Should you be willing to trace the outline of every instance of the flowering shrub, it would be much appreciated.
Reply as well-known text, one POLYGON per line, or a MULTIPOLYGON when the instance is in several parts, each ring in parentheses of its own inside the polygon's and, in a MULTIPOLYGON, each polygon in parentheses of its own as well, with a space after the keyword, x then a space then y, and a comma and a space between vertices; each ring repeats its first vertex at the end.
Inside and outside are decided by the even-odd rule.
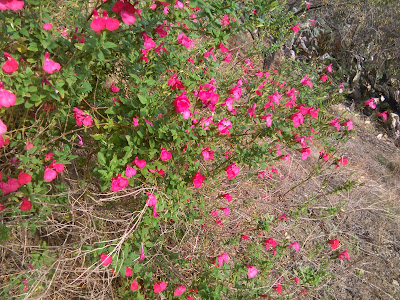
MULTIPOLYGON (((323 157, 329 159, 334 151, 328 138, 342 139, 351 128, 351 120, 325 120, 324 99, 336 94, 337 87, 331 82, 324 68, 286 64, 279 70, 263 70, 262 58, 282 43, 288 35, 300 30, 292 15, 285 12, 280 1, 257 0, 244 2, 232 1, 172 1, 96 1, 95 7, 85 1, 69 1, 61 19, 50 1, 27 0, 23 1, 0 1, 1 17, 7 21, 1 24, 1 40, 4 46, 4 61, 0 78, 0 131, 2 152, 1 208, 4 215, 24 214, 19 211, 30 211, 28 222, 41 222, 55 210, 66 210, 73 202, 68 196, 73 184, 83 190, 79 201, 90 201, 97 192, 95 185, 113 199, 113 208, 128 206, 133 215, 130 229, 123 234, 85 245, 90 254, 88 261, 98 268, 110 268, 124 278, 119 292, 122 297, 134 294, 137 300, 159 293, 178 296, 190 290, 163 257, 167 256, 178 265, 187 265, 186 259, 175 255, 167 246, 174 238, 162 229, 184 221, 191 226, 204 224, 208 218, 205 214, 210 205, 204 201, 203 194, 207 184, 218 178, 221 182, 234 181, 247 170, 262 170, 258 178, 269 176, 276 171, 272 165, 279 162, 290 162, 293 156, 306 160, 313 151, 325 151, 323 157), (259 37, 249 42, 245 53, 235 44, 235 36, 256 30, 259 37), (263 39, 271 36, 276 40, 266 51, 263 39), (320 149, 310 149, 314 139, 320 141, 320 149)), ((227 252, 214 257, 224 271, 220 273, 208 260, 201 269, 202 278, 193 281, 190 292, 217 298, 222 294, 230 295, 223 278, 245 283, 242 295, 258 295, 257 289, 252 289, 268 268, 256 255, 235 261, 235 272, 227 252)), ((297 242, 279 245, 271 237, 265 247, 282 256, 288 246, 298 253, 302 249, 297 242)), ((218 225, 224 226, 221 218, 229 216, 233 207, 212 207, 218 225)), ((230 203, 233 197, 226 192, 223 196, 230 203)), ((348 259, 347 251, 337 257, 348 259)))

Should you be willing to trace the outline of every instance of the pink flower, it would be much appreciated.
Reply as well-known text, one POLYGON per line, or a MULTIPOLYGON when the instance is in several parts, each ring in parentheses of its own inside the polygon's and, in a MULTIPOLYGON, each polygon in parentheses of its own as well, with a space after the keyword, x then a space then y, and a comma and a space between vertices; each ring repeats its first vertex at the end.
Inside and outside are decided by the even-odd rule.
POLYGON ((43 29, 48 31, 49 29, 50 31, 53 27, 52 23, 47 23, 43 24, 43 29))
POLYGON ((226 117, 225 117, 220 121, 218 122, 217 127, 219 131, 219 134, 224 135, 230 135, 230 130, 229 130, 232 126, 232 124, 230 120, 226 119, 226 117))
POLYGON ((250 238, 246 235, 241 235, 242 240, 247 240, 250 238))
POLYGON ((88 114, 84 114, 83 111, 75 107, 73 109, 74 113, 73 116, 76 120, 76 123, 79 127, 83 125, 88 127, 89 125, 90 127, 93 123, 93 121, 90 115, 88 114))
POLYGON ((258 271, 258 269, 253 266, 247 266, 248 270, 248 276, 249 278, 253 278, 257 275, 258 271))
POLYGON ((194 40, 189 39, 183 32, 179 34, 177 38, 178 43, 183 45, 186 49, 193 48, 194 48, 194 40))
POLYGON ((113 31, 117 29, 119 27, 119 23, 118 19, 113 18, 109 18, 108 15, 107 11, 103 11, 103 18, 105 22, 106 27, 109 31, 113 31))
POLYGON ((156 283, 154 283, 154 288, 153 286, 154 292, 154 293, 158 293, 164 291, 166 289, 167 285, 165 282, 160 281, 156 283))
POLYGON ((137 279, 134 279, 130 287, 131 290, 134 291, 138 289, 138 284, 136 280, 137 279))
POLYGON ((294 280, 296 284, 298 284, 300 280, 298 277, 294 277, 293 280, 294 280))
POLYGON ((307 4, 307 9, 311 9, 310 8, 312 4, 313 3, 309 2, 305 1, 306 6, 307 4))
POLYGON ((298 23, 292 27, 291 26, 291 30, 292 30, 296 33, 300 30, 299 23, 298 23))
POLYGON ((174 90, 175 89, 185 89, 184 85, 182 83, 178 78, 178 75, 176 74, 172 74, 167 84, 174 90))
POLYGON ((277 245, 277 242, 272 238, 270 238, 266 240, 264 244, 265 244, 266 250, 269 250, 271 246, 274 247, 278 246, 277 245))
POLYGON ((329 240, 328 242, 331 246, 332 250, 336 250, 340 243, 338 239, 332 239, 334 240, 329 240))
POLYGON ((353 128, 352 120, 354 119, 350 119, 346 121, 341 124, 343 126, 347 126, 348 128, 348 130, 352 130, 353 128))
POLYGON ((300 83, 303 85, 308 85, 311 90, 313 87, 313 85, 308 76, 308 74, 307 74, 301 79, 300 83))
POLYGON ((218 217, 218 211, 216 210, 211 210, 210 213, 211 216, 218 217))
POLYGON ((23 199, 22 197, 22 202, 20 206, 20 208, 22 211, 26 211, 31 209, 32 208, 32 204, 29 200, 28 198, 24 197, 23 199))
POLYGON ((141 245, 140 258, 140 259, 142 262, 145 258, 144 251, 143 242, 141 245))
POLYGON ((128 277, 132 275, 133 273, 132 269, 130 267, 126 267, 125 276, 128 277))
POLYGON ((112 83, 110 87, 110 90, 115 93, 116 93, 120 90, 119 87, 114 85, 114 83, 112 83))
POLYGON ((97 32, 101 32, 100 31, 105 29, 106 27, 106 21, 101 17, 99 17, 99 15, 96 9, 94 9, 93 12, 94 18, 91 23, 90 25, 91 29, 97 32))
POLYGON ((156 205, 157 201, 157 200, 154 194, 148 193, 147 191, 148 199, 147 198, 146 203, 148 206, 152 206, 156 205))
POLYGON ((19 189, 20 185, 17 179, 13 178, 8 178, 7 180, 7 184, 6 182, 0 182, 0 189, 2 190, 3 194, 4 195, 5 195, 12 192, 16 191, 19 189))
POLYGON ((332 64, 330 64, 325 68, 330 74, 332 71, 332 64))
MULTIPOLYGON (((15 94, 5 89, 4 90, 4 86, 3 82, 0 81, 0 108, 3 107, 7 107, 14 106, 16 102, 16 98, 15 94)), ((0 134, 1 136, 3 133, 0 134)))
POLYGON ((22 172, 20 172, 18 176, 18 182, 20 185, 24 185, 28 183, 32 180, 32 176, 26 173, 22 172))
POLYGON ((336 127, 337 131, 341 130, 340 129, 340 123, 337 117, 335 118, 332 120, 331 120, 329 124, 332 126, 336 127))
POLYGON ((385 111, 381 113, 379 112, 377 113, 378 117, 381 117, 385 120, 387 120, 387 111, 385 111))
POLYGON ((0 135, 3 135, 7 130, 7 126, 0 120, 0 135))
POLYGON ((287 218, 286 214, 284 214, 280 216, 279 215, 278 220, 283 220, 281 219, 285 220, 287 219, 287 218))
POLYGON ((166 21, 165 23, 165 20, 164 23, 157 26, 154 30, 159 36, 159 37, 163 37, 167 36, 168 32, 164 29, 168 29, 169 28, 165 26, 166 21))
POLYGON ((324 82, 326 82, 328 80, 328 76, 325 74, 324 74, 319 78, 324 82))
POLYGON ((229 216, 230 212, 230 209, 228 208, 220 208, 220 210, 222 210, 224 212, 225 216, 229 216))
POLYGON ((49 52, 46 51, 44 57, 43 70, 48 73, 51 74, 58 70, 60 70, 61 67, 59 63, 54 62, 53 60, 49 59, 49 52))
POLYGON ((288 246, 291 247, 297 252, 299 251, 299 244, 296 242, 293 243, 288 246))
POLYGON ((27 150, 28 150, 34 147, 34 146, 31 142, 27 141, 26 140, 24 149, 27 150))
POLYGON ((232 60, 232 55, 230 53, 226 53, 228 54, 224 57, 224 61, 228 63, 232 60))
POLYGON ((266 121, 266 125, 267 127, 271 127, 272 123, 272 114, 267 114, 269 115, 262 116, 261 119, 265 119, 266 121))
POLYGON ((255 116, 256 103, 254 103, 253 106, 248 109, 248 112, 249 116, 254 118, 255 116))
POLYGON ((55 179, 57 175, 57 172, 54 170, 50 168, 46 167, 45 171, 44 172, 44 180, 49 181, 49 182, 55 179))
POLYGON ((191 113, 190 109, 189 109, 191 106, 191 104, 187 96, 186 95, 186 91, 183 91, 181 95, 177 96, 174 102, 173 103, 175 107, 175 112, 181 113, 182 114, 184 119, 188 119, 190 117, 191 113))
POLYGON ((220 43, 219 48, 221 52, 225 53, 229 51, 229 49, 224 46, 223 43, 220 43))
POLYGON ((121 190, 129 184, 129 183, 128 179, 125 178, 120 175, 122 174, 118 174, 117 177, 112 178, 111 188, 113 192, 117 192, 121 190))
POLYGON ((162 161, 168 161, 170 158, 171 160, 172 154, 163 147, 161 151, 160 157, 162 161))
POLYGON ((142 36, 144 40, 144 48, 147 50, 151 49, 156 47, 156 45, 153 39, 144 32, 143 31, 142 36))
POLYGON ((311 26, 314 26, 316 21, 316 20, 313 19, 309 19, 309 20, 311 24, 311 26))
POLYGON ((302 124, 303 124, 304 120, 304 116, 299 112, 295 113, 289 118, 293 120, 294 127, 296 128, 302 124))
POLYGON ((132 118, 134 127, 137 127, 139 124, 138 119, 134 117, 132 118))
POLYGON ((143 169, 146 165, 146 161, 144 160, 139 160, 138 157, 135 157, 135 159, 132 163, 132 164, 136 164, 137 167, 141 169, 143 169))
POLYGON ((222 19, 223 20, 218 21, 224 26, 227 26, 230 22, 230 17, 229 19, 228 15, 224 15, 222 19))
POLYGON ((275 289, 278 294, 281 294, 281 283, 280 285, 279 283, 275 285, 271 288, 275 289))
POLYGON ((211 47, 211 49, 207 51, 204 55, 205 58, 209 57, 211 55, 215 62, 216 60, 216 58, 213 52, 212 51, 214 47, 211 47))
POLYGON ((11 55, 6 52, 4 52, 4 56, 6 60, 6 61, 2 67, 3 72, 4 72, 7 74, 11 74, 16 71, 17 71, 18 67, 18 63, 11 55))
POLYGON ((201 174, 198 171, 193 178, 193 183, 195 188, 200 188, 202 184, 202 183, 205 179, 205 176, 201 174))
POLYGON ((231 193, 225 193, 227 194, 223 194, 222 197, 226 198, 226 199, 228 203, 232 201, 233 198, 232 197, 230 194, 231 193))
POLYGON ((186 289, 187 288, 182 285, 179 285, 178 288, 175 289, 174 293, 174 297, 176 297, 184 293, 186 289))
POLYGON ((112 261, 112 256, 111 256, 101 253, 100 258, 101 261, 103 266, 108 266, 112 261))
POLYGON ((0 0, 0 11, 6 10, 9 9, 14 10, 12 11, 22 10, 24 6, 24 1, 22 0, 0 0))
POLYGON ((140 9, 136 9, 135 7, 138 3, 139 2, 135 2, 134 4, 124 1, 118 0, 111 9, 115 12, 119 12, 119 13, 124 24, 129 25, 134 24, 136 20, 135 14, 137 14, 138 15, 140 19, 142 19, 141 15, 141 11, 140 9))
POLYGON ((372 108, 373 110, 374 108, 375 110, 376 106, 374 98, 370 98, 369 100, 365 101, 365 105, 366 105, 372 108))
POLYGON ((218 259, 218 266, 223 266, 224 262, 227 263, 228 263, 230 259, 228 254, 226 253, 221 253, 223 254, 219 255, 217 259, 218 259))
POLYGON ((230 178, 230 180, 234 178, 239 174, 240 170, 240 169, 237 165, 236 167, 236 163, 232 163, 234 164, 229 165, 225 170, 227 174, 228 178, 229 180, 230 178))
POLYGON ((135 169, 129 165, 128 164, 126 165, 125 176, 129 178, 129 177, 133 177, 137 173, 136 169, 135 169))
POLYGON ((201 153, 205 161, 209 160, 213 160, 214 154, 214 152, 210 149, 208 148, 210 147, 205 147, 207 148, 203 149, 201 153))
POLYGON ((310 147, 304 147, 306 148, 302 148, 300 151, 302 154, 302 160, 306 160, 310 154, 311 152, 310 147))
POLYGON ((346 250, 344 251, 339 253, 338 258, 341 259, 345 259, 350 260, 348 252, 348 250, 346 250))

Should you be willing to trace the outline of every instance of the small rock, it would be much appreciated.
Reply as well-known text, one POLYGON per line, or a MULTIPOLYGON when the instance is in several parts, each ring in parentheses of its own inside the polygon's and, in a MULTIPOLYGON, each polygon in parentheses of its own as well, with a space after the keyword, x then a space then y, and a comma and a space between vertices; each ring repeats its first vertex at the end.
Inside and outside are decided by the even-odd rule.
POLYGON ((381 140, 383 138, 383 134, 378 134, 377 137, 378 140, 381 140))
POLYGON ((371 124, 371 121, 370 120, 366 120, 365 123, 366 124, 371 124))
POLYGON ((397 280, 393 280, 392 283, 393 285, 400 286, 399 282, 397 280))

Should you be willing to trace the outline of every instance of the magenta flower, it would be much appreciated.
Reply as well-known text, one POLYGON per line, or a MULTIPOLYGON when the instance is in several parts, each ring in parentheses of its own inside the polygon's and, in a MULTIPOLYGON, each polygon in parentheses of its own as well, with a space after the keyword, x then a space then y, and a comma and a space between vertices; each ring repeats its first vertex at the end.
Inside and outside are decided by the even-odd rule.
POLYGON ((341 259, 345 259, 350 260, 348 252, 348 250, 346 250, 344 251, 339 253, 338 258, 341 259))
POLYGON ((14 11, 20 10, 23 9, 24 5, 24 1, 22 0, 0 0, 0 11, 1 11, 5 10, 10 9, 14 11))
POLYGON ((135 157, 134 161, 131 163, 134 164, 139 168, 142 169, 146 166, 146 161, 144 160, 139 160, 138 157, 135 157))
POLYGON ((90 127, 93 123, 93 121, 90 115, 88 114, 84 114, 83 111, 75 107, 73 109, 74 113, 73 116, 76 120, 76 123, 79 127, 83 125, 88 127, 89 125, 90 127))
POLYGON ((186 291, 186 287, 182 285, 179 285, 178 288, 175 289, 174 293, 174 297, 176 297, 182 294, 186 291))
POLYGON ((291 30, 292 30, 296 33, 300 30, 299 23, 298 23, 292 27, 291 26, 291 30))
POLYGON ((340 243, 341 242, 337 239, 332 239, 334 240, 329 240, 328 242, 331 246, 332 250, 336 250, 338 247, 340 243))
POLYGON ((224 46, 223 43, 220 43, 219 48, 221 52, 225 53, 229 51, 229 49, 224 46))
POLYGON ((230 135, 230 130, 229 130, 232 126, 232 124, 230 120, 226 119, 226 117, 225 117, 220 121, 218 122, 217 127, 219 131, 218 135, 219 134, 224 135, 230 135))
POLYGON ((307 74, 301 79, 300 83, 303 85, 308 85, 311 90, 313 87, 313 85, 308 76, 308 74, 307 74))
POLYGON ((1 121, 3 120, 0 120, 0 136, 4 134, 7 130, 7 126, 1 121))
POLYGON ((239 174, 240 170, 240 169, 237 165, 236 167, 236 163, 232 163, 234 164, 229 165, 225 170, 227 174, 228 178, 229 180, 230 178, 230 180, 234 178, 239 174))
POLYGON ((182 83, 178 78, 178 75, 176 74, 172 74, 167 84, 174 90, 175 89, 181 89, 181 90, 185 89, 184 85, 182 83))
POLYGON ((143 242, 141 245, 140 258, 140 259, 142 262, 145 258, 144 251, 143 242))
POLYGON ((271 288, 275 289, 278 294, 281 294, 281 284, 279 283, 275 285, 271 288))
POLYGON ((162 161, 168 161, 170 158, 171 160, 172 154, 163 147, 161 151, 160 157, 162 161))
POLYGON ((160 281, 155 283, 154 284, 153 290, 154 288, 154 293, 159 293, 165 290, 167 286, 167 283, 160 281))
POLYGON ((138 289, 138 282, 135 280, 134 279, 130 287, 131 290, 134 291, 138 289))
POLYGON ((90 25, 91 29, 97 32, 101 32, 100 31, 105 29, 106 27, 106 21, 101 17, 99 17, 99 15, 96 9, 94 9, 93 12, 94 18, 91 23, 90 25))
POLYGON ((228 254, 227 253, 223 253, 217 257, 218 261, 218 266, 223 266, 224 262, 227 263, 228 263, 230 259, 228 254))
POLYGON ((377 113, 378 117, 381 117, 385 120, 387 120, 387 111, 385 111, 381 113, 379 112, 377 113))
POLYGON ((299 244, 296 242, 293 243, 288 246, 292 248, 297 252, 299 251, 299 244))
POLYGON ((136 169, 135 169, 129 165, 127 163, 125 173, 126 178, 127 177, 133 177, 137 173, 136 169))
POLYGON ((156 47, 156 45, 153 39, 144 32, 143 31, 142 36, 144 40, 144 46, 145 50, 149 50, 156 47))
POLYGON ((231 193, 225 193, 227 194, 223 194, 222 197, 224 197, 227 201, 228 203, 232 201, 233 198, 232 197, 230 194, 231 193))
POLYGON ((302 154, 302 160, 306 160, 311 153, 310 147, 304 147, 306 148, 302 148, 300 151, 302 154))
POLYGON ((201 174, 199 173, 201 172, 197 172, 193 178, 193 183, 195 188, 200 188, 202 184, 202 183, 205 179, 205 176, 201 174))
POLYGON ((266 121, 266 125, 267 127, 271 127, 272 123, 272 114, 267 114, 269 115, 262 116, 261 119, 265 119, 266 121))
POLYGON ((140 16, 141 10, 140 9, 136 9, 135 7, 138 3, 139 2, 135 2, 134 4, 124 1, 118 0, 111 9, 115 12, 119 12, 119 13, 124 24, 129 25, 134 24, 136 20, 135 14, 137 14, 138 15, 140 19, 142 19, 141 14, 140 16))
POLYGON ((173 103, 175 107, 175 112, 181 113, 182 114, 184 119, 188 119, 190 117, 191 113, 190 109, 189 109, 191 106, 191 104, 187 96, 186 95, 186 91, 183 91, 181 95, 177 96, 174 102, 173 103))
MULTIPOLYGON (((15 94, 5 89, 4 90, 4 86, 3 82, 0 81, 0 108, 3 107, 7 107, 14 106, 16 102, 16 98, 15 94)), ((0 134, 1 136, 4 132, 0 134)))
POLYGON ((194 48, 194 40, 189 39, 183 32, 178 35, 177 40, 178 43, 183 45, 186 49, 193 48, 194 48))
POLYGON ((293 120, 294 127, 296 128, 302 124, 303 124, 304 120, 304 116, 299 112, 295 113, 289 118, 293 120))
POLYGON ((366 105, 372 108, 373 109, 377 108, 376 107, 375 100, 374 98, 370 98, 369 100, 365 101, 365 105, 366 105))
POLYGON ((118 174, 117 177, 112 178, 112 182, 111 187, 113 192, 117 192, 121 190, 129 184, 129 183, 128 179, 125 178, 120 175, 122 174, 118 174))
POLYGON ((106 27, 109 31, 113 31, 117 29, 119 27, 119 23, 118 19, 108 17, 108 15, 107 11, 103 11, 103 18, 105 22, 106 27))
POLYGON ((205 161, 209 160, 213 160, 214 156, 214 152, 208 147, 207 147, 203 149, 201 153, 205 161))
POLYGON ((343 126, 347 126, 348 130, 352 130, 353 128, 353 122, 352 124, 353 119, 354 118, 350 119, 346 121, 341 124, 343 126))
POLYGON ((253 278, 257 275, 258 271, 258 269, 253 266, 246 266, 248 269, 248 276, 249 278, 253 278))
POLYGON ((267 251, 268 250, 269 250, 271 246, 274 247, 278 246, 277 245, 277 242, 272 238, 270 238, 264 241, 266 242, 264 243, 267 251))
POLYGON ((46 23, 44 24, 43 25, 43 29, 48 31, 52 29, 53 27, 52 23, 46 23))
POLYGON ((332 71, 332 64, 330 64, 325 68, 330 74, 332 71))
POLYGON ((59 63, 52 61, 54 60, 49 59, 49 52, 46 51, 44 57, 43 70, 48 73, 51 74, 58 70, 60 70, 61 67, 59 63))
POLYGON ((17 179, 13 178, 9 178, 8 177, 7 182, 0 182, 0 188, 2 191, 4 195, 5 195, 12 192, 16 191, 19 189, 20 185, 17 179))
POLYGON ((100 258, 101 261, 103 266, 108 266, 112 261, 112 256, 111 256, 101 253, 100 258))
POLYGON ((328 76, 325 74, 324 74, 319 78, 324 82, 326 82, 328 80, 328 76))
POLYGON ((44 173, 44 180, 49 181, 49 182, 53 180, 57 177, 57 172, 54 170, 48 167, 46 167, 44 173))
POLYGON ((6 52, 4 52, 4 56, 6 60, 6 61, 2 67, 3 72, 4 72, 7 74, 11 74, 16 71, 17 71, 18 67, 18 63, 11 55, 6 52))
POLYGON ((340 123, 337 117, 336 117, 332 120, 331 120, 329 124, 332 126, 336 127, 337 131, 339 131, 341 126, 340 127, 340 123))
POLYGON ((125 272, 125 276, 128 277, 132 275, 133 274, 133 270, 129 267, 127 265, 125 272))
POLYGON ((220 208, 220 210, 222 210, 224 212, 225 216, 229 216, 230 212, 230 210, 227 206, 226 208, 220 208))
POLYGON ((228 15, 224 15, 222 19, 223 20, 218 21, 224 26, 227 26, 229 24, 231 19, 230 19, 228 15))
POLYGON ((163 23, 163 24, 158 25, 154 30, 161 38, 167 36, 168 32, 164 29, 167 29, 168 31, 169 28, 165 26, 166 22, 165 20, 163 23))

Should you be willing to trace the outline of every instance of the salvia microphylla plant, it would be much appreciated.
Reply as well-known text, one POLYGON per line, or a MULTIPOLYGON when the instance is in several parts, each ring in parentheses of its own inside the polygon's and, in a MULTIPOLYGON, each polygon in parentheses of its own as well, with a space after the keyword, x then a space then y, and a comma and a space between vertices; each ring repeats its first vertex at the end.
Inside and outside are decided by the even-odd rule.
MULTIPOLYGON (((341 139, 352 127, 351 120, 322 119, 324 98, 337 96, 338 88, 333 82, 332 66, 298 68, 293 65, 283 70, 263 69, 263 57, 280 46, 287 37, 300 29, 292 15, 285 12, 281 1, 271 0, 237 1, 176 1, 166 2, 149 0, 132 2, 125 0, 91 1, 68 1, 61 17, 52 1, 26 0, 0 0, 1 31, 0 38, 3 59, 0 80, 0 140, 2 167, 0 175, 1 209, 3 215, 25 214, 19 210, 33 212, 31 219, 42 216, 41 204, 52 202, 68 205, 67 198, 45 196, 59 194, 69 188, 62 179, 75 173, 68 167, 73 161, 78 165, 81 184, 94 183, 113 195, 122 195, 134 190, 142 190, 135 196, 133 211, 142 211, 141 220, 124 243, 105 244, 93 253, 92 259, 101 268, 110 268, 127 278, 123 294, 149 298, 162 291, 168 297, 184 294, 190 300, 198 292, 207 299, 230 293, 221 279, 230 277, 230 266, 236 266, 236 280, 246 282, 238 295, 260 295, 260 290, 251 289, 269 268, 256 257, 249 257, 232 262, 230 254, 222 248, 220 255, 207 262, 203 270, 207 285, 196 282, 186 283, 166 266, 161 256, 152 256, 158 251, 155 245, 160 238, 160 224, 183 218, 187 222, 203 221, 205 212, 210 206, 202 201, 202 189, 216 178, 229 183, 247 169, 257 170, 255 177, 272 177, 277 161, 290 161, 294 155, 306 161, 312 151, 320 151, 321 158, 338 166, 348 164, 345 157, 335 157, 326 137, 341 139), (258 37, 247 41, 239 37, 256 30, 258 37), (268 48, 263 41, 270 37, 277 41, 268 48), (325 148, 312 148, 313 141, 318 139, 325 148)), ((266 250, 275 252, 302 251, 296 241, 281 245, 271 238, 265 241, 266 250)), ((221 196, 226 199, 226 207, 213 207, 210 214, 223 227, 223 219, 230 214, 232 197, 229 193, 221 196)), ((338 258, 349 258, 346 250, 338 254, 338 258)), ((279 295, 282 287, 279 283, 273 287, 279 295)), ((339 240, 329 241, 335 251, 339 240)), ((176 258, 177 265, 183 258, 176 258)))

